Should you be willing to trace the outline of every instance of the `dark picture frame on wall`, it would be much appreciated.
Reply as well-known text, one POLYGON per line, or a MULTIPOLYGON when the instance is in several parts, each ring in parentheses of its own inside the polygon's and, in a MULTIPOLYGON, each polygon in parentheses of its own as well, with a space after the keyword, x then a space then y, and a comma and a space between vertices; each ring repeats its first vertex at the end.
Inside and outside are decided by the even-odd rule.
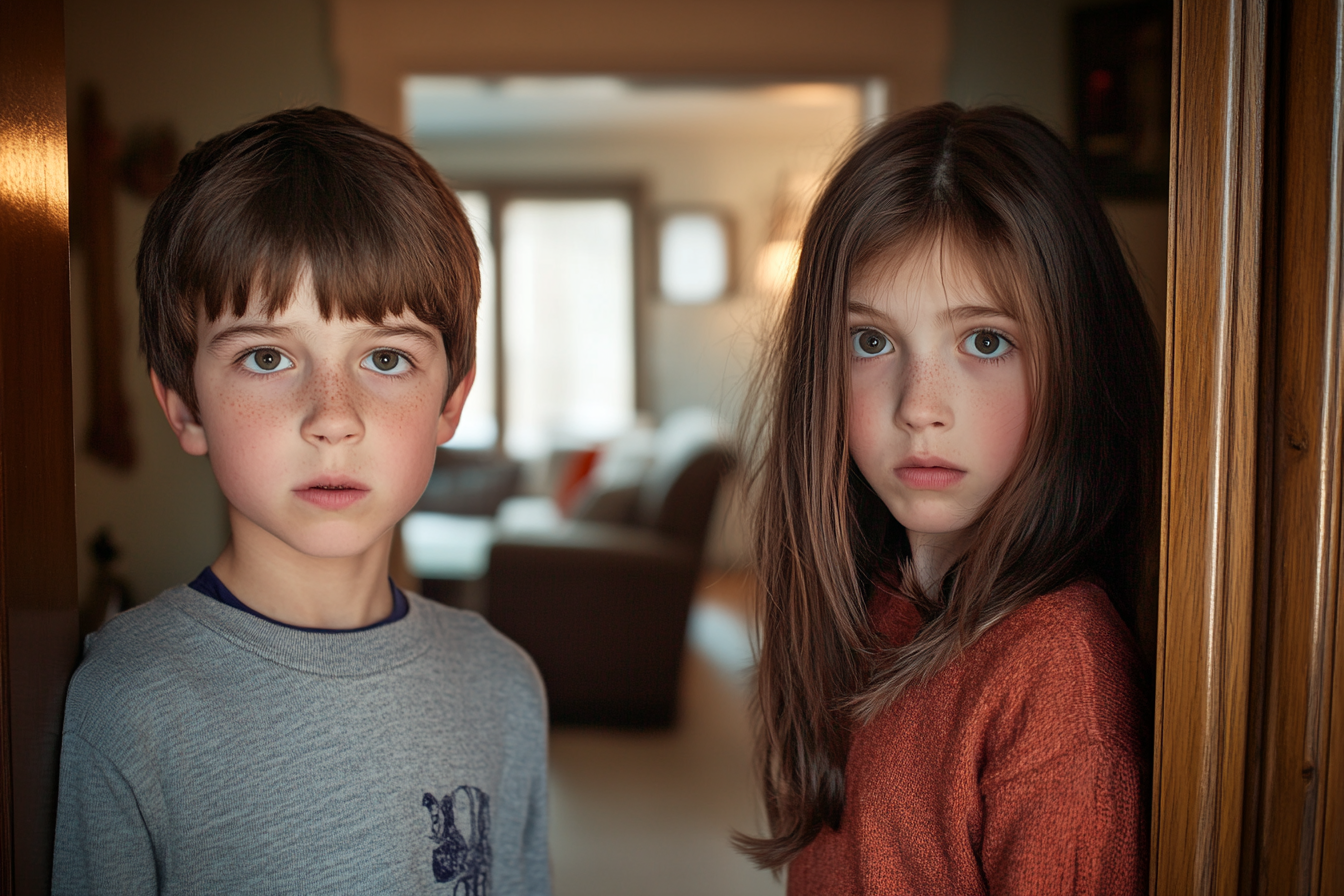
POLYGON ((1101 195, 1126 198, 1161 198, 1168 190, 1170 127, 1172 5, 1148 2, 1085 8, 1073 11, 1070 24, 1071 80, 1077 149, 1088 177, 1101 195))

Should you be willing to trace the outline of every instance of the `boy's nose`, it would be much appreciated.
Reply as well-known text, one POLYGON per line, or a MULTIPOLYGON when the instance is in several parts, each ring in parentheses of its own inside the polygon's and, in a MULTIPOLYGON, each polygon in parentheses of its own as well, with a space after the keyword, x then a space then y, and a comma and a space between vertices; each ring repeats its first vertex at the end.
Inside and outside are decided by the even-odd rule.
POLYGON ((949 392, 951 385, 945 369, 935 361, 928 359, 912 359, 905 371, 897 409, 898 422, 905 427, 915 430, 950 426, 953 421, 949 392))
POLYGON ((363 422, 350 387, 339 375, 318 376, 312 383, 309 410, 303 424, 303 436, 310 441, 334 445, 357 440, 362 437, 364 431, 363 422))

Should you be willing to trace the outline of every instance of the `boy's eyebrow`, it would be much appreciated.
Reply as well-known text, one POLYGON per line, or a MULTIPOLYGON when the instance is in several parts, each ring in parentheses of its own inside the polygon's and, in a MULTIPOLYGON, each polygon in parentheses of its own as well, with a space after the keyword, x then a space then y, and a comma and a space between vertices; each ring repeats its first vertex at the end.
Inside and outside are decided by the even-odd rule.
POLYGON ((381 326, 370 327, 367 332, 372 335, 384 338, 404 337, 419 340, 432 347, 436 344, 439 337, 438 331, 430 331, 424 328, 406 325, 389 327, 381 326))
MULTIPOLYGON (((291 328, 264 324, 238 324, 226 328, 213 336, 210 340, 208 348, 239 339, 251 337, 278 338, 293 334, 291 328)), ((436 337, 425 329, 412 326, 369 326, 364 332, 378 338, 391 338, 402 337, 416 339, 431 348, 436 344, 436 337)))
POLYGON ((278 337, 290 334, 291 330, 286 327, 280 327, 262 324, 238 324, 226 328, 217 333, 210 339, 208 348, 213 348, 219 344, 238 339, 249 337, 278 337))

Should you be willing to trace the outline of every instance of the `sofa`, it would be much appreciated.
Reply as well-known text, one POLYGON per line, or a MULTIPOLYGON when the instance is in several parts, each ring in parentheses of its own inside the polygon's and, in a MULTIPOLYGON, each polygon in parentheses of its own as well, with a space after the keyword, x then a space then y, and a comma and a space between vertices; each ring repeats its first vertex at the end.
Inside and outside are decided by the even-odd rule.
MULTIPOLYGON (((643 451, 622 451, 622 442, 611 446, 593 470, 591 486, 566 517, 546 498, 506 499, 489 526, 488 560, 478 583, 479 607, 493 624, 532 656, 547 686, 552 724, 594 724, 628 727, 666 727, 674 722, 688 613, 697 582, 716 496, 733 460, 704 414, 674 415, 648 437, 643 451)), ((425 577, 425 594, 456 594, 451 585, 425 577)), ((420 519, 416 525, 443 524, 452 532, 448 520, 420 519)), ((432 558, 420 561, 429 569, 432 558)))

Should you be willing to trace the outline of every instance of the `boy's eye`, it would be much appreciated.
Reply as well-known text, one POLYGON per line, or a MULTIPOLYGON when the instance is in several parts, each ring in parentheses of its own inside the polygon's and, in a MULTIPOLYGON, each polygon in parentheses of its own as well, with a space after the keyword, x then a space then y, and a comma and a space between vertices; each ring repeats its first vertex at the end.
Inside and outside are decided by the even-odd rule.
POLYGON ((294 367, 293 362, 277 350, 266 348, 251 351, 244 357, 243 364, 244 368, 255 373, 270 373, 294 367))
POLYGON ((1006 337, 992 330, 978 330, 968 336, 963 343, 967 352, 975 357, 986 359, 992 359, 1004 356, 1013 346, 1006 337))
POLYGON ((888 353, 893 349, 890 340, 879 331, 871 329, 860 329, 853 332, 852 337, 852 348, 856 357, 872 357, 888 353))
POLYGON ((410 366, 406 357, 400 353, 389 349, 380 349, 374 351, 367 356, 362 366, 381 373, 392 374, 405 372, 410 366))

